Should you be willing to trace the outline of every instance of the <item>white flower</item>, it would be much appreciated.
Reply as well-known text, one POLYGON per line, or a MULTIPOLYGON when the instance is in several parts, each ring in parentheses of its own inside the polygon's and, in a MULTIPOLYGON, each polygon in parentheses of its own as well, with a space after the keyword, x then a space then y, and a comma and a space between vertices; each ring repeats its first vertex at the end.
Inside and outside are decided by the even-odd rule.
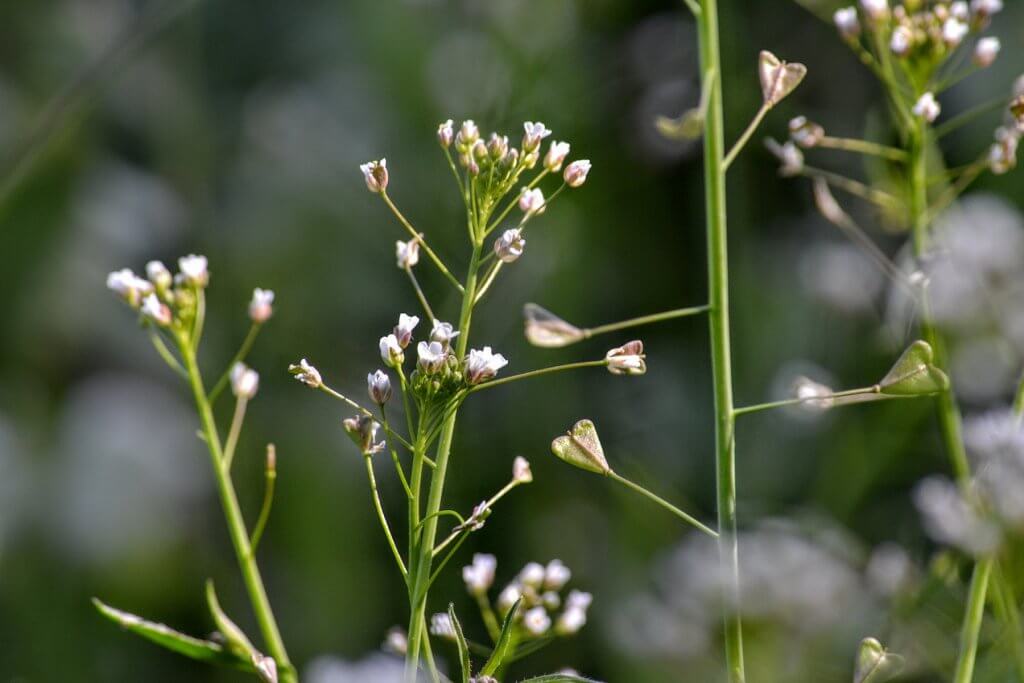
POLYGON ((958 46, 969 32, 969 28, 967 24, 953 17, 949 17, 943 24, 942 33, 943 41, 951 48, 958 46))
POLYGON ((144 316, 159 325, 165 327, 171 324, 172 316, 170 309, 158 299, 155 294, 149 293, 142 302, 141 311, 144 316))
POLYGON ((448 614, 446 613, 437 613, 431 616, 430 633, 435 636, 446 639, 455 640, 457 636, 454 627, 448 614))
POLYGON ((511 263, 517 260, 522 254, 525 248, 526 241, 520 228, 505 230, 502 234, 494 243, 494 252, 498 259, 505 263, 511 263))
POLYGON ((190 255, 180 258, 178 262, 180 274, 186 282, 192 285, 202 287, 208 285, 209 278, 207 257, 200 255, 190 254, 190 255))
POLYGON ((898 57, 905 57, 910 51, 914 38, 912 30, 906 26, 900 25, 894 30, 890 39, 890 49, 892 53, 898 57))
POLYGON ((241 362, 236 362, 232 367, 230 374, 230 381, 233 394, 240 399, 248 400, 253 398, 257 391, 259 383, 259 376, 257 372, 241 362))
POLYGON ((407 653, 408 647, 408 640, 406 632, 400 627, 394 626, 387 631, 383 647, 386 652, 403 656, 407 653))
POLYGON ((860 33, 861 29, 856 8, 852 6, 836 10, 833 16, 834 24, 842 37, 848 39, 856 38, 860 33))
POLYGON ((557 610, 561 605, 561 597, 556 591, 546 591, 540 596, 540 600, 545 607, 550 611, 557 610))
POLYGON ((447 149, 452 143, 454 136, 452 119, 449 119, 438 125, 437 135, 438 141, 442 148, 447 149))
POLYGON ((584 610, 590 609, 589 608, 592 603, 593 599, 592 594, 586 592, 575 590, 571 590, 566 600, 567 609, 575 607, 584 610))
POLYGON ((373 161, 361 164, 359 168, 363 174, 366 185, 369 190, 374 193, 380 193, 385 191, 387 187, 389 179, 388 171, 386 165, 386 159, 383 158, 378 161, 373 161))
POLYGON ((507 613, 512 607, 522 596, 522 587, 517 583, 512 583, 505 587, 500 594, 496 602, 496 605, 500 613, 507 613))
POLYGON ((876 21, 886 18, 889 13, 889 9, 888 0, 860 0, 861 7, 867 16, 873 20, 876 21))
POLYGON ((249 317, 253 322, 262 324, 268 320, 273 314, 273 305, 275 297, 275 293, 271 290, 266 290, 259 288, 254 288, 251 300, 249 304, 248 311, 249 317))
POLYGON ((309 364, 304 357, 299 364, 293 364, 289 365, 289 372, 299 381, 306 384, 312 388, 319 388, 322 384, 322 379, 320 374, 317 369, 309 364))
POLYGON ((832 388, 814 381, 806 377, 802 376, 794 380, 793 391, 796 398, 801 400, 804 406, 822 410, 830 408, 834 403, 832 388))
POLYGON ((516 456, 513 463, 513 481, 520 484, 529 483, 533 481, 533 477, 531 467, 529 461, 525 458, 521 456, 516 456))
POLYGON ((544 165, 547 170, 553 173, 560 171, 565 159, 570 151, 570 147, 569 143, 556 141, 552 140, 547 153, 544 158, 544 165))
POLYGON ((399 269, 411 268, 417 264, 419 260, 419 254, 420 244, 418 239, 413 239, 406 242, 400 241, 396 241, 396 262, 399 269))
POLYGON ((388 367, 399 367, 404 361, 404 355, 402 346, 399 343, 395 334, 391 334, 380 338, 379 343, 379 348, 382 360, 388 367))
POLYGON ((523 187, 520 194, 518 202, 519 208, 528 215, 538 213, 542 213, 545 207, 545 199, 542 191, 538 188, 530 189, 523 187))
POLYGON ((398 323, 393 330, 393 335, 402 349, 406 348, 411 341, 413 331, 418 324, 420 320, 418 316, 411 316, 404 313, 400 314, 398 323))
POLYGON ((493 554, 474 554, 471 565, 463 567, 462 575, 468 591, 474 595, 481 595, 487 592, 493 584, 496 570, 496 559, 493 554))
POLYGON ((430 342, 420 341, 417 347, 418 359, 418 366, 425 372, 429 374, 439 372, 443 367, 448 353, 441 343, 434 341, 430 342))
POLYGON ((634 340, 620 347, 613 348, 607 352, 605 358, 609 372, 616 375, 640 375, 646 373, 646 364, 642 341, 634 340))
POLYGON ((139 305, 140 298, 151 294, 154 290, 152 283, 135 275, 130 269, 126 268, 119 271, 115 271, 108 274, 106 284, 108 288, 126 299, 133 307, 139 305))
POLYGON ((563 173, 563 179, 569 187, 577 188, 584 184, 591 168, 591 162, 586 159, 582 159, 571 162, 565 169, 563 173))
POLYGON ((912 109, 913 114, 921 118, 930 123, 935 121, 938 117, 941 111, 941 106, 936 99, 932 92, 926 92, 917 100, 912 109))
POLYGON ((1001 48, 1001 43, 999 39, 995 37, 986 37, 979 40, 974 51, 973 60, 976 65, 982 68, 988 67, 996 60, 1001 48))
POLYGON ((378 405, 382 405, 388 402, 392 394, 392 388, 389 376, 382 370, 378 370, 373 373, 369 373, 367 377, 368 393, 372 400, 378 405))
POLYGON ((544 635, 551 628, 551 620, 544 607, 538 606, 527 611, 523 616, 523 625, 527 632, 536 637, 544 635))
POLYGON ((940 476, 931 476, 922 481, 915 489, 913 495, 914 501, 922 515, 926 531, 938 542, 955 546, 971 554, 980 555, 993 551, 999 542, 999 531, 991 522, 980 517, 970 504, 962 495, 954 483, 940 476))
POLYGON ((1016 155, 1018 144, 1018 135, 1014 132, 1001 127, 996 133, 996 140, 990 149, 989 158, 990 170, 997 175, 1002 175, 1015 168, 1017 162, 1016 155))
POLYGON ((570 569, 563 564, 561 560, 557 559, 553 559, 548 564, 545 570, 543 586, 546 590, 557 591, 566 585, 572 576, 570 569))
POLYGON ((524 135, 522 143, 522 148, 524 153, 528 153, 536 151, 540 145, 543 139, 551 135, 551 131, 541 122, 532 122, 528 121, 524 123, 524 135))
POLYGON ((481 350, 471 349, 466 364, 465 374, 468 383, 474 385, 494 377, 500 369, 506 366, 508 362, 502 355, 493 353, 491 347, 486 346, 481 350))
POLYGON ((791 139, 798 145, 803 148, 812 148, 816 146, 825 135, 825 131, 820 125, 810 121, 804 116, 798 116, 790 120, 788 126, 791 139))
POLYGON ((518 579, 522 584, 536 589, 542 587, 545 577, 545 570, 544 566, 536 562, 531 562, 523 567, 519 574, 518 579))
POLYGON ((587 618, 587 614, 585 610, 577 607, 568 607, 559 617, 555 626, 555 630, 558 635, 566 636, 575 634, 586 624, 587 618))
POLYGON ((170 287, 173 281, 172 275, 165 265, 161 261, 155 260, 147 262, 146 269, 147 277, 154 286, 161 290, 170 287))
POLYGON ((507 155, 509 148, 509 144, 508 137, 503 135, 500 136, 496 133, 492 133, 486 146, 488 152, 492 161, 498 161, 502 159, 507 155))
POLYGON ((968 21, 970 18, 970 13, 968 3, 964 0, 957 0, 950 5, 949 10, 951 16, 961 21, 968 21))
POLYGON ((1003 9, 1003 4, 1002 0, 972 0, 971 5, 971 11, 983 18, 987 18, 999 12, 1003 9))
POLYGON ((435 319, 432 325, 432 329, 430 335, 430 341, 436 342, 440 343, 445 350, 448 350, 453 339, 461 333, 455 331, 452 323, 443 322, 435 319))

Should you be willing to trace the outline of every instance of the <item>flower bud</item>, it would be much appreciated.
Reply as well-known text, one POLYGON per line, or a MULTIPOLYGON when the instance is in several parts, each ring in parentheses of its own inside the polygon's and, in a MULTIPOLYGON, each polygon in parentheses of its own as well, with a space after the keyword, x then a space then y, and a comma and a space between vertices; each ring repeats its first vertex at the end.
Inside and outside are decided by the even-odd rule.
POLYGON ((489 154, 487 146, 482 140, 477 140, 471 148, 471 153, 473 158, 478 164, 486 162, 489 154))
POLYGON ((388 366, 394 368, 401 366, 404 361, 404 356, 403 349, 394 333, 380 338, 379 343, 379 348, 382 360, 388 366))
POLYGON ((406 656, 408 649, 408 640, 406 632, 400 627, 396 626, 389 629, 386 634, 383 649, 389 653, 401 656, 406 656))
POLYGON ((607 462, 595 426, 589 418, 577 422, 567 434, 556 438, 552 443, 552 451, 557 457, 570 464, 585 470, 602 474, 608 474, 612 471, 607 462))
POLYGON ((553 173, 560 171, 567 156, 570 150, 570 145, 566 142, 561 142, 552 140, 547 153, 544 158, 544 165, 547 170, 553 173))
POLYGON ((366 185, 369 191, 373 193, 381 193, 385 191, 388 185, 389 179, 388 171, 386 165, 386 159, 383 158, 378 161, 372 161, 363 164, 359 167, 363 174, 366 185))
POLYGON ((555 625, 555 633, 561 636, 568 636, 576 634, 586 624, 587 618, 587 614, 585 610, 578 607, 569 607, 560 615, 555 625))
POLYGON ((544 607, 538 606, 527 611, 523 616, 522 624, 525 630, 531 635, 535 637, 543 636, 551 628, 551 620, 544 607))
POLYGON ((437 136, 440 146, 445 149, 449 148, 454 138, 453 123, 452 119, 449 119, 439 125, 437 131, 437 136))
POLYGON ((551 611, 557 610, 561 605, 561 597, 556 591, 550 590, 541 594, 540 599, 545 608, 551 611))
POLYGON ((267 321, 273 314, 273 304, 275 297, 275 293, 271 290, 266 290, 255 287, 248 309, 248 313, 251 320, 255 323, 261 324, 267 321))
POLYGON ((645 354, 643 352, 643 342, 635 339, 620 347, 614 348, 608 351, 605 358, 609 372, 616 375, 640 375, 646 372, 645 354))
POLYGON ((373 373, 368 374, 367 379, 368 389, 368 393, 371 399, 378 405, 383 405, 388 402, 392 395, 392 386, 389 376, 382 370, 378 370, 373 373))
POLYGON ((803 148, 812 148, 818 145, 825 134, 824 129, 818 124, 810 121, 804 116, 799 116, 790 120, 788 125, 791 139, 798 145, 803 148))
POLYGON ((986 37, 979 40, 975 48, 973 56, 973 61, 975 65, 981 68, 985 68, 994 63, 1001 49, 1001 44, 999 39, 995 37, 986 37))
POLYGON ((950 17, 943 22, 942 33, 943 42, 951 49, 955 49, 963 40, 969 32, 969 28, 967 24, 953 17, 950 17))
POLYGON ((772 138, 765 139, 765 147, 780 161, 779 175, 783 177, 790 177, 798 175, 803 172, 804 164, 804 156, 800 149, 791 140, 781 145, 772 138))
POLYGON ((417 347, 418 359, 418 367, 424 372, 428 374, 432 374, 439 371, 443 368, 448 355, 441 343, 435 341, 429 342, 420 341, 417 347))
POLYGON ((492 133, 487 144, 487 150, 492 161, 498 161, 504 158, 508 152, 509 148, 508 136, 500 136, 496 133, 492 133))
POLYGON ((456 136, 455 140, 456 148, 460 153, 464 154, 468 153, 472 146, 479 138, 479 130, 473 120, 464 120, 456 136))
POLYGON ((842 38, 849 40, 853 40, 859 37, 861 30, 856 8, 851 6, 836 10, 833 16, 833 20, 836 27, 842 38))
POLYGON ((471 349, 465 365, 465 375, 467 382, 471 385, 475 385, 494 377, 500 369, 506 366, 508 362, 502 355, 493 353, 490 346, 486 346, 481 350, 471 349))
POLYGON ((322 379, 320 374, 317 369, 309 364, 304 357, 299 364, 290 364, 288 370, 297 380, 312 388, 319 388, 322 384, 322 379))
POLYGON ((531 562, 523 567, 518 576, 518 580, 524 585, 535 589, 539 589, 543 583, 545 575, 545 569, 543 565, 535 562, 531 562))
POLYGON ((474 554, 471 565, 465 566, 461 572, 468 591, 472 595, 483 595, 490 589, 494 581, 496 569, 496 558, 491 554, 474 554))
POLYGON ((1001 128, 996 132, 996 140, 990 149, 989 156, 989 166, 991 171, 998 176, 1004 174, 1016 167, 1016 155, 1018 144, 1018 136, 1016 132, 1001 128))
POLYGON ((807 68, 801 63, 788 63, 780 59, 770 52, 763 49, 759 57, 759 75, 764 103, 769 106, 775 106, 795 89, 806 76, 807 68))
POLYGON ((565 169, 563 173, 563 178, 567 185, 572 188, 577 188, 584 184, 591 168, 591 162, 585 159, 581 159, 570 163, 565 169))
POLYGON ((895 28, 890 39, 889 47, 891 52, 896 56, 901 58, 906 56, 910 53, 914 40, 914 35, 912 30, 908 26, 900 25, 895 28))
POLYGON ((522 187, 518 202, 519 207, 525 214, 530 215, 542 213, 545 208, 545 199, 542 191, 538 188, 530 189, 522 187))
POLYGON ((108 288, 121 296, 134 308, 139 308, 143 298, 153 293, 154 288, 152 283, 135 275, 130 269, 126 268, 119 271, 115 271, 108 274, 106 284, 108 288))
POLYGON ((419 320, 418 316, 412 316, 402 313, 399 317, 399 321, 393 331, 393 335, 396 339, 399 346, 403 349, 407 347, 411 341, 413 331, 418 324, 419 320))
POLYGON ((971 5, 971 12, 982 21, 987 21, 993 15, 999 12, 1003 9, 1003 4, 1002 0, 972 0, 971 5))
POLYGON ((406 242, 400 241, 396 241, 396 260, 398 268, 403 269, 410 268, 416 265, 419 260, 419 252, 420 244, 418 239, 413 239, 406 242))
POLYGON ((169 288, 173 283, 173 278, 170 272, 167 268, 161 261, 154 260, 148 262, 146 266, 147 277, 159 293, 169 288))
POLYGON ((450 348, 451 341, 459 334, 450 323, 434 320, 430 336, 430 341, 441 343, 442 348, 447 352, 450 348))
POLYGON ((941 111, 941 106, 936 99, 932 92, 926 92, 917 100, 912 109, 912 113, 916 116, 921 118, 930 123, 934 122, 938 117, 941 111))
POLYGON ((566 585, 571 578, 572 574, 569 568, 564 565, 560 559, 553 559, 548 564, 545 569, 543 584, 544 589, 550 591, 559 591, 566 585))
POLYGON ((458 638, 453 624, 450 617, 447 613, 437 613, 432 615, 431 619, 430 630, 431 635, 439 638, 454 641, 458 638))
POLYGON ((515 148, 510 148, 508 152, 501 161, 503 167, 507 169, 515 168, 519 162, 520 154, 519 150, 515 148))
POLYGON ((496 606, 501 614, 507 614, 512 608, 522 597, 522 587, 517 583, 512 583, 505 587, 500 594, 496 602, 496 606))
POLYGON ((528 121, 524 123, 524 136, 522 142, 522 149, 524 153, 530 153, 538 150, 543 139, 549 136, 552 132, 541 122, 532 122, 528 121))
POLYGON ((518 228, 505 230, 499 238, 494 242, 494 252, 498 259, 505 263, 511 263, 517 260, 522 254, 525 247, 526 241, 522 236, 522 230, 518 228))
POLYGON ((249 400, 253 398, 257 392, 259 381, 259 377, 258 373, 241 362, 236 362, 232 367, 230 374, 230 381, 233 394, 238 398, 244 400, 249 400))
POLYGON ((188 284, 199 287, 205 287, 209 282, 208 264, 207 257, 200 255, 191 254, 181 258, 178 261, 181 278, 188 284))
POLYGON ((889 17, 889 9, 888 0, 860 0, 861 7, 869 19, 875 22, 879 22, 889 17))
POLYGON ((258 652, 254 652, 251 657, 252 663, 263 683, 278 683, 278 674, 276 662, 272 657, 265 656, 258 652))
POLYGON ((516 456, 513 463, 513 481, 518 484, 523 484, 533 482, 533 477, 531 467, 529 461, 525 458, 521 456, 516 456))
POLYGON ((344 429, 363 454, 369 456, 384 450, 386 443, 382 441, 375 444, 376 434, 380 425, 368 415, 359 414, 342 421, 344 429))
POLYGON ((154 293, 150 293, 144 299, 140 310, 145 317, 161 327, 166 327, 170 325, 172 321, 172 314, 168 306, 162 303, 154 293))
POLYGON ((584 339, 587 335, 584 331, 534 303, 526 303, 524 307, 524 319, 525 335, 529 343, 535 346, 546 348, 557 348, 564 347, 584 339))

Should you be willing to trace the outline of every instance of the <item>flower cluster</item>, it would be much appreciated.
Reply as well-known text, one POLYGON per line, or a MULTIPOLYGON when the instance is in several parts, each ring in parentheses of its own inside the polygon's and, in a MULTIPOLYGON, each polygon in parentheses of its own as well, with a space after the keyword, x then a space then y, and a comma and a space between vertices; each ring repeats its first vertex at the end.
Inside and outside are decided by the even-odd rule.
MULTIPOLYGON (((504 617, 518 601, 519 605, 517 617, 524 639, 539 638, 552 635, 567 636, 575 634, 585 625, 592 596, 588 593, 572 590, 563 598, 561 594, 573 574, 559 559, 553 559, 546 566, 532 561, 524 566, 515 579, 501 590, 494 606, 499 614, 504 617)), ((494 578, 492 569, 487 584, 474 583, 471 579, 478 578, 471 570, 482 562, 486 565, 493 564, 493 556, 474 556, 474 564, 464 569, 463 577, 469 592, 474 595, 485 595, 494 578)))

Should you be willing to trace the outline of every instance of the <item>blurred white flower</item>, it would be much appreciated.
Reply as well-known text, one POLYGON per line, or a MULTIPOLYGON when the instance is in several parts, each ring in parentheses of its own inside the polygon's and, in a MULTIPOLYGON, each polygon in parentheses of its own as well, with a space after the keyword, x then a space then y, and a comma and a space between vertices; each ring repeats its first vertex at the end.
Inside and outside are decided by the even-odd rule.
POLYGON ((406 242, 400 241, 396 241, 396 260, 398 268, 403 269, 410 268, 416 265, 419 260, 419 252, 420 244, 418 239, 413 239, 406 242))
POLYGON ((544 607, 539 606, 530 609, 523 615, 522 620, 524 629, 531 635, 535 637, 539 637, 545 634, 551 627, 551 620, 544 607))
POLYGON ((350 662, 334 656, 322 656, 315 659, 305 668, 303 679, 304 683, 404 683, 404 661, 398 657, 381 654, 376 654, 355 662, 350 662))
POLYGON ((209 281, 208 262, 206 256, 192 254, 179 258, 178 262, 180 274, 185 282, 194 286, 201 287, 205 287, 209 281))
POLYGON ((497 562, 494 555, 476 553, 473 557, 472 564, 463 567, 462 575, 468 591, 474 595, 484 594, 490 589, 494 582, 497 562))
POLYGON ((571 578, 572 574, 570 569, 559 559, 553 559, 546 566, 544 575, 543 586, 544 590, 557 591, 562 589, 568 582, 571 578))
POLYGON ((528 216, 544 212, 545 206, 545 199, 542 191, 538 188, 530 189, 524 186, 521 190, 518 202, 519 208, 528 216))
POLYGON ((547 153, 544 158, 544 166, 550 172, 555 173, 561 170, 565 159, 570 151, 570 147, 569 143, 552 140, 547 153))
POLYGON ((447 149, 451 145, 454 138, 453 123, 453 119, 447 119, 447 120, 438 125, 437 135, 438 141, 442 148, 447 149))
POLYGON ((934 93, 930 92, 926 92, 916 101, 912 108, 912 113, 916 116, 925 120, 926 122, 931 123, 937 119, 941 112, 941 106, 936 99, 934 93))
POLYGON ((591 162, 587 159, 582 159, 571 162, 565 169, 563 173, 563 178, 566 184, 572 188, 578 188, 584 184, 591 169, 591 162))
POLYGON ((230 381, 233 394, 240 399, 247 400, 252 399, 255 395, 258 389, 259 381, 259 376, 257 372, 241 362, 236 362, 232 367, 230 374, 230 381))
POLYGON ((994 63, 1001 49, 1001 41, 996 37, 990 37, 981 38, 977 44, 974 51, 973 60, 976 65, 982 68, 990 66, 994 63))
POLYGON ((883 597, 891 598, 907 587, 913 576, 913 566, 909 557, 904 549, 895 543, 884 543, 873 550, 865 570, 867 580, 872 589, 883 597))
POLYGON ((440 638, 452 640, 456 639, 456 632, 452 621, 447 613, 436 613, 431 616, 431 621, 429 629, 431 634, 440 638))
POLYGON ((148 280, 156 287, 162 290, 171 286, 173 282, 173 276, 167 268, 161 261, 155 260, 150 260, 146 266, 146 272, 148 280))
POLYGON ((955 484, 946 478, 938 476, 931 476, 920 482, 914 490, 913 499, 922 516, 926 531, 937 542, 952 546, 973 555, 981 555, 991 552, 998 546, 1000 535, 998 528, 989 521, 981 517, 963 497, 955 484))
POLYGON ((969 28, 967 24, 954 17, 950 17, 943 23, 942 32, 943 40, 949 48, 954 48, 960 44, 969 32, 969 28))
POLYGON ((494 243, 493 250, 498 259, 505 263, 511 263, 515 261, 522 255, 525 248, 526 240, 522 236, 522 230, 518 228, 505 230, 502 234, 494 243))
POLYGON ((856 8, 852 6, 836 10, 833 16, 834 23, 841 36, 846 39, 853 39, 860 35, 861 29, 856 8))
POLYGON ((261 324, 269 320, 273 313, 273 305, 275 297, 275 293, 271 290, 266 290, 259 288, 254 288, 251 300, 248 309, 248 313, 251 320, 255 323, 261 324))
POLYGON ((521 456, 516 456, 513 463, 513 480, 520 484, 529 483, 533 481, 533 477, 531 467, 529 461, 525 458, 521 456))
POLYGON ((141 308, 141 312, 146 318, 163 327, 169 326, 172 321, 172 314, 168 306, 162 303, 155 294, 151 293, 144 298, 141 308))
POLYGON ((874 21, 878 21, 886 18, 889 14, 889 9, 888 0, 860 0, 861 7, 867 16, 874 21))

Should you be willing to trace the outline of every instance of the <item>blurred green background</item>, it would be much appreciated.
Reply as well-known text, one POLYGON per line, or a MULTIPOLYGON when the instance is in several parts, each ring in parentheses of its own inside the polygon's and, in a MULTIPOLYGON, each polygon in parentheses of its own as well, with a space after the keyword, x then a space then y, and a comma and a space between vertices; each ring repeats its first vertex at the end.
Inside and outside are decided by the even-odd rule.
MULTIPOLYGON (((212 630, 201 596, 204 578, 215 578, 224 604, 245 628, 254 630, 185 387, 159 361, 128 311, 103 287, 107 271, 196 251, 211 262, 210 311, 203 356, 209 377, 218 374, 247 330, 245 306, 254 285, 277 291, 276 311, 249 360, 263 374, 235 465, 243 506, 253 520, 262 494, 262 445, 278 444, 278 492, 260 561, 290 652, 300 668, 319 658, 320 683, 371 679, 346 666, 377 650, 388 627, 405 622, 405 594, 373 516, 361 461, 342 432, 337 406, 297 384, 284 372, 288 363, 307 356, 338 389, 362 397, 366 373, 380 366, 376 340, 417 303, 394 262, 394 241, 405 235, 359 176, 358 163, 387 156, 391 196, 458 273, 467 255, 458 198, 433 135, 439 120, 468 118, 518 139, 523 120, 542 120, 595 166, 586 185, 559 198, 532 232, 525 257, 506 270, 474 326, 475 344, 489 343, 511 360, 510 372, 596 356, 634 335, 614 335, 556 352, 530 348, 522 338, 521 306, 535 301, 580 325, 592 325, 706 300, 700 147, 660 139, 652 121, 697 103, 695 34, 680 2, 594 0, 310 0, 299 3, 228 0, 42 0, 0 4, 0 534, 0 681, 234 681, 242 675, 207 669, 126 635, 96 616, 90 596, 196 634, 212 630)), ((460 567, 477 551, 497 554, 499 588, 529 560, 563 559, 595 601, 585 630, 515 667, 517 677, 567 666, 608 681, 713 681, 720 675, 717 614, 690 604, 707 549, 656 507, 549 457, 549 440, 582 416, 596 420, 612 466, 708 520, 714 512, 711 391, 706 324, 697 317, 642 330, 651 369, 643 378, 618 378, 599 370, 518 384, 478 396, 463 412, 452 463, 450 505, 465 511, 506 482, 515 454, 530 458, 536 481, 508 497, 457 558, 460 567)), ((908 493, 923 475, 947 468, 928 400, 860 406, 819 416, 785 412, 742 419, 737 436, 741 525, 752 533, 748 560, 766 606, 748 619, 749 665, 757 681, 847 681, 858 639, 876 633, 911 655, 913 680, 941 680, 952 653, 963 590, 949 586, 927 606, 927 628, 915 630, 869 569, 873 549, 888 541, 891 557, 925 573, 933 552, 908 493)), ((846 388, 875 382, 913 332, 892 314, 884 278, 813 211, 807 183, 778 179, 772 157, 754 143, 730 175, 732 302, 737 401, 744 404, 781 397, 801 372, 846 388)), ((884 114, 875 83, 824 22, 793 2, 722 2, 725 98, 730 139, 739 134, 760 102, 755 66, 761 48, 809 66, 806 84, 769 116, 762 133, 784 138, 787 118, 804 112, 837 134, 860 135, 884 114)), ((972 330, 964 336, 960 373, 969 412, 1006 404, 1019 371, 1019 345, 989 345, 972 330)), ((1024 8, 1013 2, 993 28, 1005 47, 997 65, 948 93, 948 112, 1003 92, 1024 68, 1024 8)), ((434 611, 454 600, 470 633, 483 637, 455 563, 432 594, 434 611)), ((996 115, 947 140, 952 165, 972 160, 990 142, 996 115)), ((979 182, 1010 216, 1024 199, 1018 175, 979 182)), ((425 260, 417 272, 443 318, 458 317, 442 281, 425 260)), ((377 471, 387 506, 398 520, 400 487, 384 466, 377 471)), ((896 252, 904 238, 859 211, 888 252, 896 252)), ((857 159, 832 156, 818 164, 858 174, 857 159)))

